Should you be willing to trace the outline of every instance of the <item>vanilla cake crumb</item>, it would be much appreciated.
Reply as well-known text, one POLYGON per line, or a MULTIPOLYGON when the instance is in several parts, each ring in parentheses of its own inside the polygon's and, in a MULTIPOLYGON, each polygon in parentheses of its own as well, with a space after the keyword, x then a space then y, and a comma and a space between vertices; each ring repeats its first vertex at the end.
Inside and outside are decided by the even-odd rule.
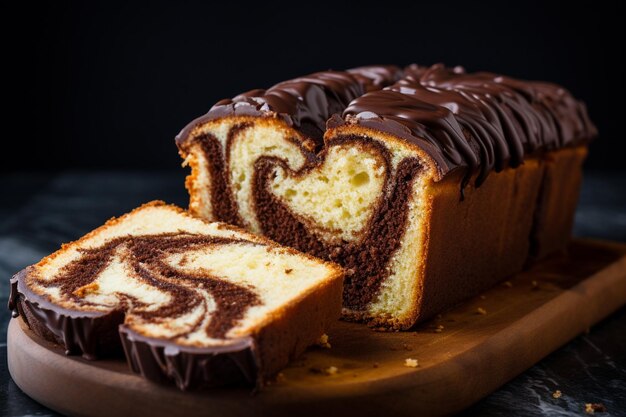
POLYGON ((561 397, 562 396, 562 392, 559 390, 557 390, 552 394, 553 398, 557 399, 561 397))
POLYGON ((409 367, 415 368, 418 367, 418 361, 417 359, 407 358, 406 360, 405 358, 404 366, 409 367))
POLYGON ((478 307, 480 308, 476 308, 478 309, 476 310, 478 314, 482 315, 486 315, 487 314, 487 310, 481 307, 478 307))

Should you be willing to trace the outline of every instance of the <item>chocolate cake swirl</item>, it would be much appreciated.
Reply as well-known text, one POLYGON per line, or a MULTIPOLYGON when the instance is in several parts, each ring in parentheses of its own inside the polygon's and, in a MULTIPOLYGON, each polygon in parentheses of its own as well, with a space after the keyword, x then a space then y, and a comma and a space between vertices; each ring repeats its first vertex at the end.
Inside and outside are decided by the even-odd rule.
MULTIPOLYGON (((171 207, 153 203, 107 225, 21 272, 13 278, 9 308, 22 317, 36 333, 65 347, 67 354, 81 354, 88 360, 125 352, 131 369, 147 378, 161 382, 173 381, 182 389, 242 382, 259 384, 276 370, 276 364, 267 364, 273 354, 258 340, 284 308, 315 285, 326 285, 322 281, 332 269, 288 249, 283 249, 268 241, 217 225, 209 226, 171 207), (262 280, 275 280, 273 294, 262 280), (280 283, 288 274, 290 284, 280 283), (265 314, 274 315, 274 319, 263 318, 265 314), (255 268, 262 262, 266 270, 255 268), (126 230, 145 231, 127 234, 126 230)), ((315 322, 314 327, 324 327, 340 303, 336 297, 328 301, 330 305, 315 322)), ((320 335, 309 327, 307 334, 298 331, 294 337, 314 343, 320 335)), ((283 367, 289 357, 279 352, 278 363, 283 367)), ((335 270, 330 277, 332 281, 342 275, 335 270)), ((292 341, 287 341, 286 349, 293 353, 292 341)))
POLYGON ((176 139, 182 157, 193 170, 186 183, 190 196, 190 211, 203 218, 225 220, 317 256, 341 263, 349 273, 344 286, 344 317, 392 329, 405 328, 519 270, 531 257, 538 258, 566 247, 587 145, 597 134, 584 105, 562 87, 544 82, 524 81, 485 72, 467 73, 460 67, 448 68, 440 64, 429 67, 412 65, 400 71, 395 67, 364 67, 343 72, 318 73, 277 84, 268 90, 256 90, 216 104, 208 114, 190 123, 176 139), (463 267, 444 264, 464 251, 463 267), (475 240, 475 245, 465 246, 464 239, 475 240), (444 244, 447 236, 462 236, 444 244), (562 189, 563 199, 554 192, 562 189), (500 259, 490 262, 496 252, 500 259), (471 282, 459 284, 468 276, 471 282))

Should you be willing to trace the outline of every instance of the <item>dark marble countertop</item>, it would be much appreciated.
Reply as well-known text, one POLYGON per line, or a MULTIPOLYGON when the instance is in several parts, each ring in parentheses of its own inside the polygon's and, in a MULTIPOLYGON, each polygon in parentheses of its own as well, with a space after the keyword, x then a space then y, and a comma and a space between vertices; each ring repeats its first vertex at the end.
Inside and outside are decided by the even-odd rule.
MULTIPOLYGON (((57 249, 60 243, 74 240, 113 216, 119 215, 148 200, 159 199, 186 206, 186 192, 182 186, 185 173, 181 172, 67 172, 59 174, 10 174, 0 177, 2 200, 0 207, 0 278, 0 306, 6 306, 9 290, 8 279, 12 274, 57 249)), ((584 403, 603 403, 608 410, 598 416, 626 416, 626 306, 540 362, 467 410, 462 414, 485 416, 585 416, 584 403), (554 399, 551 394, 558 389, 563 393, 560 399, 554 399)), ((626 242, 626 174, 587 173, 576 218, 574 235, 626 242)), ((54 416, 58 414, 40 405, 21 392, 11 379, 7 367, 6 329, 11 313, 0 310, 0 416, 54 416)))

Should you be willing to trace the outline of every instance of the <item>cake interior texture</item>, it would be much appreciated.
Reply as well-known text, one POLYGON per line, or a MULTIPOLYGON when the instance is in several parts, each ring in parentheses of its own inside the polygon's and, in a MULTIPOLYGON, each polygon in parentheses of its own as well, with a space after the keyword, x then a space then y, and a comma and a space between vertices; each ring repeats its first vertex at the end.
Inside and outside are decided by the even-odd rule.
POLYGON ((36 332, 66 347, 69 353, 79 353, 91 358, 110 354, 124 348, 132 369, 152 379, 173 380, 184 390, 198 384, 227 382, 243 375, 222 375, 222 369, 240 368, 246 371, 243 379, 254 381, 271 376, 308 346, 316 342, 340 313, 342 270, 337 266, 278 245, 268 240, 220 223, 206 223, 189 215, 175 207, 153 202, 108 223, 23 271, 14 280, 13 306, 36 332), (176 367, 159 369, 159 362, 202 361, 198 358, 210 358, 215 372, 200 366, 196 373, 211 375, 210 381, 200 375, 188 377, 176 367), (221 365, 223 361, 232 362, 231 366, 221 365))
POLYGON ((229 222, 310 254, 342 264, 346 271, 343 293, 343 317, 387 329, 406 329, 520 271, 530 261, 564 249, 569 238, 588 142, 597 134, 582 104, 561 87, 546 83, 521 81, 488 73, 469 74, 458 68, 411 66, 406 68, 380 67, 320 73, 281 83, 267 90, 255 90, 216 104, 207 114, 191 122, 177 138, 180 153, 191 170, 186 182, 190 195, 189 211, 202 218, 229 222))

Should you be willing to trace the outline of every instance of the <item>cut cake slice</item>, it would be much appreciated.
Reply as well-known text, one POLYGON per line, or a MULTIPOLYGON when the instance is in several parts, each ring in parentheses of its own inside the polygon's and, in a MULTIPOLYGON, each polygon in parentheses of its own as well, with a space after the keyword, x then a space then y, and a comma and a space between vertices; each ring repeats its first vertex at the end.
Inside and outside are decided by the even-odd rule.
POLYGON ((271 377, 308 346, 315 343, 340 315, 343 272, 337 265, 325 262, 222 223, 207 223, 193 217, 177 207, 158 202, 151 202, 101 227, 18 273, 12 280, 12 291, 9 307, 22 317, 36 334, 64 346, 68 354, 80 354, 89 359, 110 355, 123 349, 132 370, 151 380, 163 382, 173 380, 182 390, 205 385, 220 385, 242 380, 258 384, 271 377))

